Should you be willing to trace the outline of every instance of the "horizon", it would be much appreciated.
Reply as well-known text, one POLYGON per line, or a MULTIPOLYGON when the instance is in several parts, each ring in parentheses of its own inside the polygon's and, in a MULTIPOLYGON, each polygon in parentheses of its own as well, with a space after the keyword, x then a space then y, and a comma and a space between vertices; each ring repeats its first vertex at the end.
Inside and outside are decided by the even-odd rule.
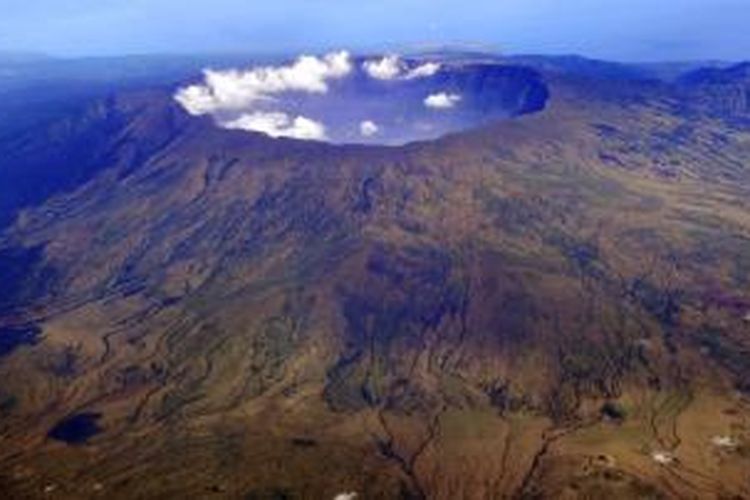
MULTIPOLYGON (((234 50, 197 51, 129 52, 106 54, 64 54, 48 52, 19 51, 0 49, 0 57, 13 58, 23 61, 86 61, 128 59, 156 59, 163 58, 206 59, 226 57, 271 58, 275 60, 293 60, 303 55, 320 56, 340 50, 346 51, 356 57, 369 57, 388 54, 398 55, 405 58, 418 57, 422 55, 416 48, 404 46, 400 47, 384 47, 378 49, 374 48, 363 50, 351 50, 346 47, 334 47, 311 50, 304 49, 273 52, 234 50)), ((494 51, 489 48, 485 50, 464 48, 458 45, 436 46, 431 49, 423 49, 424 54, 431 50, 441 51, 447 54, 467 52, 502 58, 576 58, 590 61, 626 65, 692 64, 717 64, 732 65, 750 62, 750 53, 747 57, 734 59, 716 57, 696 58, 656 59, 629 60, 598 57, 586 53, 568 52, 509 52, 500 50, 494 51)))
POLYGON ((245 5, 237 0, 218 0, 209 5, 174 0, 117 2, 39 0, 33 7, 16 0, 7 0, 0 23, 0 52, 43 54, 63 58, 163 55, 262 54, 320 53, 341 48, 356 52, 384 52, 427 44, 491 47, 506 55, 578 55, 592 59, 630 63, 714 60, 741 61, 750 53, 750 36, 742 28, 745 19, 750 18, 750 3, 740 0, 673 0, 612 2, 604 9, 592 0, 562 5, 551 0, 509 1, 499 4, 483 0, 469 4, 443 0, 429 2, 422 0, 367 2, 354 6, 331 0, 308 2, 295 0, 278 5, 245 5), (131 25, 140 27, 135 37, 131 25))

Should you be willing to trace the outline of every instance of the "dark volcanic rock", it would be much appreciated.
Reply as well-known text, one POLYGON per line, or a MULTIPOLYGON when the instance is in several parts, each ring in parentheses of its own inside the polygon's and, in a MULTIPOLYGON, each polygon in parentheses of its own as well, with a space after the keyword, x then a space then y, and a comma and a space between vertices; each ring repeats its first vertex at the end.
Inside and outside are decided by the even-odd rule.
POLYGON ((60 441, 73 445, 80 445, 84 444, 92 437, 102 431, 102 428, 97 424, 102 415, 100 413, 88 412, 77 414, 67 417, 56 424, 48 433, 48 437, 60 441))
POLYGON ((8 327, 0 328, 0 358, 9 355, 18 348, 24 345, 32 346, 38 343, 41 330, 37 325, 26 325, 18 327, 8 327))

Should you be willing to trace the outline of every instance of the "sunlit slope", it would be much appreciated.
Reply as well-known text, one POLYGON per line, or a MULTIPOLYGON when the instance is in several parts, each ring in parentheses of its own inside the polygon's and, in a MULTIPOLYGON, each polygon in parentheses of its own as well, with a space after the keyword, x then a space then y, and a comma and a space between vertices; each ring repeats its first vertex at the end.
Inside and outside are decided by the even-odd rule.
POLYGON ((717 114, 701 88, 678 89, 655 83, 550 78, 550 99, 546 111, 432 142, 397 148, 341 147, 268 138, 214 127, 210 121, 188 118, 164 95, 122 95, 100 119, 122 118, 105 166, 77 187, 25 212, 5 233, 0 252, 11 266, 0 270, 6 286, 0 297, 3 328, 38 327, 38 335, 11 348, 0 360, 1 488, 18 495, 141 497, 328 498, 350 490, 365 498, 641 497, 747 497, 750 460, 749 381, 750 314, 750 134, 737 115, 717 114), (84 414, 90 426, 73 427, 73 444, 58 440, 64 418, 84 414), (166 116, 174 133, 161 137, 166 116))

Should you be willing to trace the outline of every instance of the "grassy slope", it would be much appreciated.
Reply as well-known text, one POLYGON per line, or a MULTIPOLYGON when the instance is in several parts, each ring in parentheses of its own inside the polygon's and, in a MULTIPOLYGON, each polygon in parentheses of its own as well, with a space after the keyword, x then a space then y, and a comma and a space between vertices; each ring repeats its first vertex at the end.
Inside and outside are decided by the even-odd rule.
MULTIPOLYGON (((4 323, 37 322, 43 327, 44 341, 4 358, 0 367, 5 382, 0 396, 15 401, 2 417, 1 485, 21 495, 37 496, 50 484, 63 496, 204 495, 323 498, 354 489, 366 497, 496 498, 509 495, 630 496, 747 495, 748 406, 739 393, 747 376, 748 325, 742 318, 750 307, 750 220, 747 206, 749 133, 690 111, 670 91, 645 83, 585 85, 554 81, 552 103, 546 112, 440 141, 397 149, 330 148, 322 145, 273 142, 192 123, 133 172, 120 161, 79 190, 27 212, 5 236, 5 245, 44 248, 44 263, 56 271, 47 293, 36 294, 34 307, 5 314, 4 323), (102 412, 105 431, 82 448, 44 440, 45 432, 62 416, 86 409, 102 412), (601 420, 600 406, 609 399, 625 409, 622 424, 601 420), (737 437, 740 448, 720 451, 709 440, 725 433, 737 437), (662 468, 649 455, 658 449, 675 453, 680 463, 662 468)), ((129 138, 150 136, 152 123, 146 117, 129 125, 129 138)))

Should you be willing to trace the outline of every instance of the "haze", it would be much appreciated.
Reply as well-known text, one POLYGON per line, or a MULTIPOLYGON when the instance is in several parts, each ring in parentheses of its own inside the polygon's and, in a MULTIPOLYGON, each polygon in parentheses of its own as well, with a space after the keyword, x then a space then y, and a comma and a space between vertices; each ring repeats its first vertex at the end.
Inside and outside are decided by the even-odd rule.
POLYGON ((347 48, 351 50, 379 50, 439 44, 474 44, 512 53, 575 53, 598 58, 636 61, 714 59, 738 60, 750 54, 750 32, 744 28, 750 16, 750 2, 743 0, 620 0, 609 2, 590 0, 563 2, 556 0, 479 0, 474 2, 439 0, 388 0, 360 2, 325 0, 291 0, 283 2, 216 0, 207 3, 193 0, 40 0, 36 1, 2 0, 0 4, 0 50, 44 53, 67 56, 192 52, 286 52, 347 48))

